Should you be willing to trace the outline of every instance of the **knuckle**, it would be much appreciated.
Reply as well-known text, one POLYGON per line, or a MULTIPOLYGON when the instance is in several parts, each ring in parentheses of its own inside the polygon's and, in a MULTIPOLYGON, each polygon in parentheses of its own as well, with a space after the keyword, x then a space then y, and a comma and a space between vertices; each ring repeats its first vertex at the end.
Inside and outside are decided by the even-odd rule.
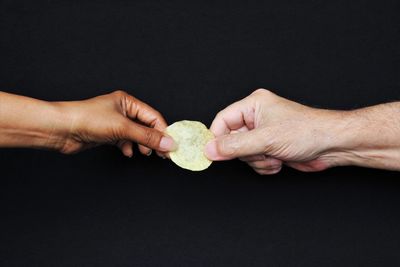
POLYGON ((260 169, 254 169, 256 173, 257 173, 261 175, 266 175, 269 174, 265 171, 267 170, 260 169))
POLYGON ((119 90, 114 91, 112 94, 118 97, 126 96, 128 94, 124 91, 119 89, 119 90))
POLYGON ((271 171, 271 174, 276 174, 280 172, 282 168, 282 166, 279 167, 271 171))
POLYGON ((264 161, 264 165, 266 168, 273 169, 277 169, 282 167, 282 162, 275 160, 270 160, 268 161, 264 161))
POLYGON ((275 169, 255 169, 256 172, 261 175, 273 175, 279 173, 281 171, 282 167, 281 166, 275 169))
POLYGON ((255 90, 252 94, 255 95, 270 95, 273 93, 270 90, 262 88, 259 88, 255 90))
POLYGON ((70 155, 78 153, 83 147, 84 146, 80 143, 74 141, 68 140, 62 145, 62 146, 59 150, 59 152, 66 155, 70 155))
POLYGON ((223 114, 224 114, 222 110, 218 112, 215 117, 216 120, 221 119, 223 118, 223 114))
POLYGON ((156 119, 153 123, 154 125, 156 121, 156 120, 161 119, 163 119, 163 116, 159 111, 155 110, 154 113, 154 115, 156 119))

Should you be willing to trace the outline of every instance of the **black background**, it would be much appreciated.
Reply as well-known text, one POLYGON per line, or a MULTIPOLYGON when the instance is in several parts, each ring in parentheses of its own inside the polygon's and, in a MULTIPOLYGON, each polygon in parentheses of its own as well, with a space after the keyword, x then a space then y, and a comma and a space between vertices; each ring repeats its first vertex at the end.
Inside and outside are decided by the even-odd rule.
MULTIPOLYGON (((69 157, 52 152, 12 149, 0 149, 0 266, 365 266, 400 266, 400 192, 399 173, 349 167, 337 168, 319 173, 301 173, 287 168, 276 176, 259 176, 240 161, 215 163, 205 172, 189 172, 155 156, 148 158, 138 155, 131 159, 125 158, 114 147, 101 147, 69 157)), ((218 111, 260 87, 269 88, 283 96, 316 107, 348 109, 400 99, 400 5, 395 1, 228 1, 22 1, 0 0, 0 89, 47 100, 74 100, 88 98, 121 88, 159 109, 169 122, 184 119, 200 120, 209 125, 218 111)))

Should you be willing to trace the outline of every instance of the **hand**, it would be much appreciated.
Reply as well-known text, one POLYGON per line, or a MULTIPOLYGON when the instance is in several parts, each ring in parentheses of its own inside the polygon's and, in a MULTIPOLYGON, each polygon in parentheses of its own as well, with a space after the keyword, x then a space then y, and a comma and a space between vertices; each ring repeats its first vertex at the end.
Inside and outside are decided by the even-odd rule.
POLYGON ((102 144, 113 144, 119 147, 123 154, 128 157, 133 156, 133 151, 132 147, 133 143, 138 143, 140 152, 145 155, 150 155, 154 148, 160 156, 165 156, 165 153, 174 149, 175 145, 173 141, 170 137, 164 136, 162 132, 167 126, 166 122, 160 113, 148 105, 122 91, 116 91, 112 93, 92 98, 84 101, 62 102, 58 102, 54 103, 63 115, 64 120, 68 125, 65 136, 59 144, 57 149, 61 152, 67 154, 75 153, 88 148, 102 144))
POLYGON ((345 112, 333 111, 311 108, 280 97, 265 89, 259 89, 247 97, 229 106, 217 114, 210 128, 216 138, 207 144, 205 152, 207 157, 212 160, 225 160, 238 158, 244 161, 260 174, 274 174, 280 171, 283 163, 301 171, 319 171, 334 166, 342 164, 328 153, 335 138, 333 134, 337 122, 337 126, 345 112))

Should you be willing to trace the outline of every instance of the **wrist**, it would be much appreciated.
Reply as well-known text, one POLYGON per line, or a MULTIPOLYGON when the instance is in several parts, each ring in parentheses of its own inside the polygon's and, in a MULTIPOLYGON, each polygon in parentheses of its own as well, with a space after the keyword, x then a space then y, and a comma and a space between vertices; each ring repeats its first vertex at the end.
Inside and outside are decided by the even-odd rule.
POLYGON ((69 154, 73 151, 75 146, 77 142, 76 137, 78 116, 77 116, 79 112, 75 112, 73 106, 75 102, 71 101, 72 102, 51 102, 50 104, 52 107, 54 116, 52 120, 53 128, 52 132, 47 137, 47 148, 63 153, 69 154))
POLYGON ((350 111, 331 111, 331 119, 327 120, 327 148, 325 151, 324 156, 331 159, 335 166, 353 165, 376 168, 393 169, 400 170, 399 159, 400 144, 398 136, 393 131, 393 122, 387 124, 385 114, 381 114, 381 106, 378 108, 374 107, 361 109, 350 111))
POLYGON ((43 128, 45 139, 42 144, 43 148, 52 150, 61 151, 65 145, 65 144, 69 138, 70 134, 71 120, 70 115, 60 102, 47 102, 47 106, 48 114, 47 120, 48 126, 43 128))
POLYGON ((324 119, 324 124, 322 127, 324 131, 323 135, 324 137, 322 142, 324 149, 321 156, 330 160, 331 165, 336 166, 355 165, 357 160, 357 153, 355 152, 359 147, 362 142, 360 136, 360 128, 363 127, 361 122, 360 122, 352 111, 337 111, 325 110, 327 115, 324 119))

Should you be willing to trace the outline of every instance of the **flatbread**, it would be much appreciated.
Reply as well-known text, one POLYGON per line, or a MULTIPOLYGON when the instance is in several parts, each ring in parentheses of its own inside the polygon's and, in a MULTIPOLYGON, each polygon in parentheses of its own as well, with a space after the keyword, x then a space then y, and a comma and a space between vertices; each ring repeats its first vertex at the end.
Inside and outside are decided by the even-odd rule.
POLYGON ((205 145, 214 138, 213 134, 203 123, 196 121, 183 120, 174 123, 166 128, 166 133, 173 138, 177 145, 177 149, 169 153, 171 160, 176 164, 182 168, 194 171, 200 171, 206 169, 211 165, 212 161, 208 160, 204 154, 205 145))

